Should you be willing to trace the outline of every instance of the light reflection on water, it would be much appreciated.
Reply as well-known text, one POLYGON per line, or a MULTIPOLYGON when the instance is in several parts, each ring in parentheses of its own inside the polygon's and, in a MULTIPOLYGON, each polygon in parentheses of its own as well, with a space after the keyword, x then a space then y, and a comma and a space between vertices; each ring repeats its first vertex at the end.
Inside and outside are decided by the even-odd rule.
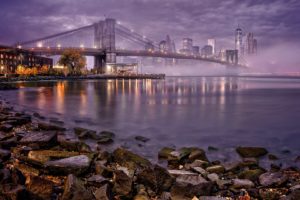
POLYGON ((296 154, 299 150, 300 126, 299 120, 300 116, 300 81, 285 79, 256 79, 221 77, 175 77, 164 80, 113 80, 67 81, 31 83, 17 83, 24 87, 17 91, 11 91, 1 94, 13 103, 27 110, 35 110, 47 117, 56 117, 66 121, 68 126, 80 126, 98 130, 108 129, 117 133, 119 142, 132 148, 136 148, 140 151, 147 148, 157 149, 162 146, 168 145, 185 146, 197 146, 205 148, 210 145, 223 148, 245 145, 265 146, 278 152, 285 148, 290 149, 296 154), (141 147, 131 140, 135 135, 141 135, 151 138, 150 142, 141 147))

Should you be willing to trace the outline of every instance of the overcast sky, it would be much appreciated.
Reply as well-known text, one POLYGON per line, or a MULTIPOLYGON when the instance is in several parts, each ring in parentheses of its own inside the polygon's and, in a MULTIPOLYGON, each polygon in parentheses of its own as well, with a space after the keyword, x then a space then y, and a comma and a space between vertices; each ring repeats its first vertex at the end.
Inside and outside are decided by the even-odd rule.
POLYGON ((266 47, 272 44, 278 44, 286 42, 299 43, 300 39, 300 0, 75 0, 0 0, 1 4, 0 9, 0 44, 13 44, 18 41, 28 40, 89 24, 99 20, 105 16, 115 18, 128 27, 133 29, 150 38, 158 41, 164 39, 167 33, 179 44, 181 38, 186 37, 190 37, 194 39, 195 43, 201 46, 205 44, 207 38, 215 37, 219 45, 231 48, 234 46, 234 30, 239 24, 246 34, 248 32, 253 32, 257 38, 260 47, 266 47))

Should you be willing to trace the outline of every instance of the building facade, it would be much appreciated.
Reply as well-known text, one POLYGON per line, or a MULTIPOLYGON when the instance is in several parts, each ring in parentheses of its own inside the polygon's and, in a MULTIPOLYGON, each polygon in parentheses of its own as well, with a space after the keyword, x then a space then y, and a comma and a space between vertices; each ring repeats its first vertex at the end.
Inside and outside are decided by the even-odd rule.
POLYGON ((213 47, 209 45, 205 45, 201 50, 201 55, 205 57, 209 57, 213 55, 213 47))
POLYGON ((254 37, 254 34, 253 33, 249 33, 247 34, 246 47, 246 53, 249 55, 258 53, 257 52, 257 41, 254 37))
POLYGON ((33 53, 29 51, 14 48, 5 46, 0 46, 0 73, 3 74, 14 74, 16 71, 18 65, 23 65, 21 66, 32 68, 32 67, 36 67, 38 68, 44 66, 51 68, 53 67, 53 59, 45 57, 38 56, 33 53))
POLYGON ((215 55, 216 53, 216 39, 208 39, 207 44, 211 46, 212 46, 212 54, 215 55))
POLYGON ((244 54, 243 41, 242 39, 243 37, 242 29, 239 27, 238 27, 235 32, 235 50, 237 50, 238 51, 238 55, 241 56, 244 54))

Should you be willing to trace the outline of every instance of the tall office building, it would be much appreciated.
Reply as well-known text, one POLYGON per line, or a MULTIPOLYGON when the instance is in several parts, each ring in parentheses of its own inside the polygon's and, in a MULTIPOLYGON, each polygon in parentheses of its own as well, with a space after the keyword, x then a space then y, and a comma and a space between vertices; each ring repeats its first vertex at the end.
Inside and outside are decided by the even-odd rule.
POLYGON ((247 34, 246 47, 246 53, 249 55, 258 53, 257 52, 257 41, 254 37, 254 34, 253 33, 249 33, 247 34))
POLYGON ((242 30, 240 27, 238 27, 235 32, 235 50, 238 50, 238 55, 241 56, 242 56, 244 52, 242 51, 244 51, 242 39, 243 35, 242 30))
POLYGON ((216 53, 216 39, 211 38, 213 39, 208 39, 208 43, 206 43, 210 46, 212 46, 212 52, 214 56, 216 53))
POLYGON ((193 40, 190 38, 183 38, 182 45, 183 43, 183 50, 187 51, 188 52, 192 52, 193 48, 193 40))

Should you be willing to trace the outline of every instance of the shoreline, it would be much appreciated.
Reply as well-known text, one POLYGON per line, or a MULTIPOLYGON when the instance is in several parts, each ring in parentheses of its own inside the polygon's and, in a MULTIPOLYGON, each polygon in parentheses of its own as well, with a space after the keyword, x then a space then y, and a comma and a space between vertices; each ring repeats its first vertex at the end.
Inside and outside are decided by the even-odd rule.
MULTIPOLYGON (((235 161, 228 163, 223 163, 219 161, 209 161, 205 151, 199 147, 185 147, 178 149, 167 147, 161 149, 158 153, 158 158, 167 163, 167 168, 151 162, 145 158, 123 148, 119 147, 110 152, 106 150, 105 145, 113 143, 116 137, 114 133, 104 130, 99 132, 74 126, 73 131, 77 138, 68 138, 65 127, 54 122, 40 122, 32 120, 41 117, 37 112, 32 115, 16 111, 6 102, 0 100, 0 137, 0 157, 1 161, 0 168, 0 181, 1 185, 0 196, 12 197, 12 192, 25 198, 58 199, 65 199, 79 192, 84 194, 83 199, 114 199, 124 198, 137 200, 142 199, 210 199, 214 196, 232 199, 243 198, 247 200, 251 198, 264 199, 298 199, 300 192, 300 172, 298 168, 292 167, 281 169, 280 165, 272 164, 270 170, 262 168, 259 163, 262 157, 267 157, 271 160, 278 160, 277 156, 269 153, 264 147, 237 147, 236 151, 243 161, 235 161), (100 147, 94 151, 86 144, 86 140, 96 140, 100 147)), ((149 139, 138 135, 135 139, 145 143, 149 139)), ((300 162, 299 156, 294 162, 300 162)), ((217 149, 210 147, 212 151, 217 149)))

